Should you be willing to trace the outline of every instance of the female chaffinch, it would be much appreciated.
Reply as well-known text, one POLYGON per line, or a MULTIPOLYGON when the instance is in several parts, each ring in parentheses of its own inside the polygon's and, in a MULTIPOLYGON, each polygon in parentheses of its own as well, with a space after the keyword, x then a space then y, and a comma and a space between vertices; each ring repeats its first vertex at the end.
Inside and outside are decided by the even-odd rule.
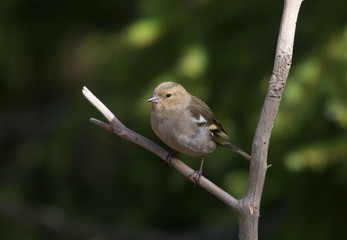
MULTIPOLYGON (((249 155, 231 143, 229 137, 219 122, 215 119, 213 114, 209 107, 201 100, 187 92, 180 84, 172 82, 163 82, 154 89, 153 94, 147 101, 152 103, 151 114, 151 126, 157 136, 165 143, 178 152, 193 156, 202 156, 201 165, 199 169, 191 174, 198 184, 202 173, 203 163, 206 154, 211 153, 218 147, 224 147, 229 148, 249 160, 252 158, 249 155)), ((168 157, 169 163, 174 154, 170 154, 168 157)))

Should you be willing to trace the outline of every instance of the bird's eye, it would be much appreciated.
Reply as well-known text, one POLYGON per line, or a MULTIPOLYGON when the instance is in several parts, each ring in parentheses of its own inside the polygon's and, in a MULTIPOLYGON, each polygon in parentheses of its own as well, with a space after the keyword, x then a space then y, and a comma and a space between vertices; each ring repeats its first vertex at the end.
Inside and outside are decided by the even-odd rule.
POLYGON ((171 93, 167 93, 166 96, 168 98, 170 98, 172 94, 171 93))

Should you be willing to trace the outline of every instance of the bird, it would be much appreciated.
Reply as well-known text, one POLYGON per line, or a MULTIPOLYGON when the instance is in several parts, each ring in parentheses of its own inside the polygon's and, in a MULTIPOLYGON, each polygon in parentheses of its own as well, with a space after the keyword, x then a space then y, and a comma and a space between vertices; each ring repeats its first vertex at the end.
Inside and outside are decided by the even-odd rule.
POLYGON ((174 152, 169 154, 167 158, 170 165, 172 158, 181 153, 191 156, 202 156, 201 161, 200 168, 188 176, 193 178, 198 185, 202 174, 205 155, 213 152, 218 147, 223 147, 228 148, 239 154, 250 161, 251 157, 247 153, 231 143, 230 139, 226 132, 214 116, 212 111, 203 101, 189 93, 181 84, 173 82, 162 82, 154 88, 152 96, 147 101, 152 103, 151 110, 151 126, 155 134, 168 146, 175 150, 174 152))

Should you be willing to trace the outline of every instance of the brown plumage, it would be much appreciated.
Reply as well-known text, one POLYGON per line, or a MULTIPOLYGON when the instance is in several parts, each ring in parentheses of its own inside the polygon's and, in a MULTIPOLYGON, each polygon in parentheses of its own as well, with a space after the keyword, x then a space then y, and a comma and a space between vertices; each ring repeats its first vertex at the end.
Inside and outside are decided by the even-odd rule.
POLYGON ((235 146, 231 143, 229 137, 219 122, 215 118, 209 107, 202 101, 196 97, 188 93, 180 84, 171 82, 163 82, 154 89, 152 97, 147 100, 152 103, 151 118, 151 124, 152 128, 156 134, 162 141, 175 150, 182 153, 193 156, 202 156, 201 167, 193 173, 196 181, 198 183, 202 173, 203 162, 205 155, 214 151, 218 147, 225 147, 231 149, 250 161, 251 158, 248 154, 235 146))

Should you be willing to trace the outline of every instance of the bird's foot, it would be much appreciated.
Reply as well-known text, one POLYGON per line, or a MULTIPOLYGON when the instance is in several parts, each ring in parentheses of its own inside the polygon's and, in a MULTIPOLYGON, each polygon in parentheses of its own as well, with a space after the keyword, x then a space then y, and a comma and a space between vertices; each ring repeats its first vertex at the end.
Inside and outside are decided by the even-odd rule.
POLYGON ((173 158, 177 158, 178 152, 179 151, 175 151, 170 153, 169 153, 167 157, 166 158, 168 162, 168 164, 171 168, 172 166, 172 160, 173 158))
POLYGON ((195 182, 194 187, 197 186, 195 185, 200 183, 200 179, 202 175, 202 169, 198 169, 200 170, 196 170, 191 174, 188 176, 193 178, 195 182))

